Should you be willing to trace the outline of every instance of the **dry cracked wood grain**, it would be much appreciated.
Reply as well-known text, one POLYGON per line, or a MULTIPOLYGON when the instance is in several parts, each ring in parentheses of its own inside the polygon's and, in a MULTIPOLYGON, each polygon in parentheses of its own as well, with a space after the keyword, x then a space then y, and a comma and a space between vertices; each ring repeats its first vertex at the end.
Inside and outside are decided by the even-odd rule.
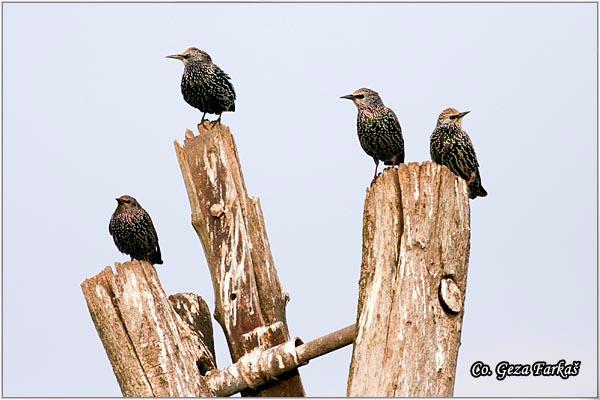
POLYGON ((212 357, 204 357, 197 362, 201 374, 203 375, 207 372, 216 368, 216 356, 215 352, 212 322, 209 307, 202 297, 193 293, 177 293, 168 297, 173 308, 180 317, 190 328, 192 332, 198 336, 198 341, 200 341, 210 353, 212 357))
POLYGON ((112 366, 123 395, 130 397, 152 397, 210 396, 215 394, 206 384, 204 377, 200 375, 197 363, 200 360, 208 370, 216 368, 211 352, 204 344, 199 336, 175 312, 161 286, 154 267, 147 262, 133 261, 115 265, 115 272, 109 266, 96 276, 85 280, 81 286, 92 318, 112 366))
MULTIPOLYGON (((199 137, 188 131, 182 147, 176 140, 175 148, 190 202, 193 226, 201 241, 211 274, 215 295, 215 316, 226 336, 233 362, 258 347, 267 348, 288 341, 289 335, 285 314, 285 307, 289 298, 280 283, 270 249, 261 208, 258 199, 248 196, 234 139, 229 129, 223 125, 208 127, 204 125, 199 137)), ((298 371, 294 370, 281 377, 280 381, 263 387, 256 391, 245 391, 245 395, 270 396, 303 396, 304 392, 298 371)))
POLYGON ((456 177, 446 168, 430 162, 405 164, 385 170, 369 190, 364 206, 363 247, 357 321, 358 328, 354 346, 347 391, 348 396, 429 396, 452 396, 463 315, 469 253, 470 227, 470 211, 466 185, 462 179, 456 177))

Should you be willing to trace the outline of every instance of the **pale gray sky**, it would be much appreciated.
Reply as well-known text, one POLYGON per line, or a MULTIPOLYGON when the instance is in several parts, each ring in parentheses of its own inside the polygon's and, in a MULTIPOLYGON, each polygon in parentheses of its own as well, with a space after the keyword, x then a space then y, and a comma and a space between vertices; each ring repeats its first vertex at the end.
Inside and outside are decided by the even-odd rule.
MULTIPOLYGON (((121 393, 87 310, 79 283, 111 263, 129 259, 117 251, 106 229, 118 195, 132 194, 151 214, 158 231, 165 264, 157 268, 166 292, 192 291, 205 297, 213 309, 213 292, 201 245, 191 226, 189 203, 171 142, 197 123, 201 115, 182 100, 179 87, 183 65, 163 56, 195 46, 206 50, 231 77, 238 93, 237 112, 224 114, 223 121, 234 131, 249 191, 261 198, 271 245, 281 281, 291 296, 287 317, 292 334, 309 340, 355 321, 360 260, 363 199, 372 175, 372 160, 362 152, 355 133, 355 106, 338 97, 364 86, 373 88, 398 115, 405 135, 407 161, 429 160, 429 138, 439 111, 448 106, 472 111, 463 122, 475 145, 488 198, 473 200, 471 256, 463 331, 455 389, 456 396, 596 396, 597 390, 596 150, 597 146, 596 4, 3 4, 3 8, 4 124, 3 395, 8 396, 117 396, 121 393), (468 373, 473 361, 529 363, 542 360, 554 363, 561 359, 582 361, 580 376, 565 380, 555 377, 510 378, 500 382, 493 377, 474 379, 468 373)), ((314 361, 300 370, 308 395, 344 396, 351 351, 350 347, 314 361)), ((231 363, 219 325, 215 323, 219 367, 231 363)))

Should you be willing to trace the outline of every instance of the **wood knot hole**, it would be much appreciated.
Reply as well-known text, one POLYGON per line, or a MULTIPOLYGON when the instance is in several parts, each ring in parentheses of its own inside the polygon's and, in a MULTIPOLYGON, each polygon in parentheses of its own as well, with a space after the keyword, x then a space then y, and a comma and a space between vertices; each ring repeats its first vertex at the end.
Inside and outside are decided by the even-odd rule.
POLYGON ((185 138, 188 139, 192 139, 194 136, 194 132, 189 129, 187 129, 185 133, 185 138))
POLYGON ((224 208, 222 204, 218 203, 214 204, 212 204, 209 210, 211 216, 216 218, 220 218, 224 213, 224 208))
POLYGON ((458 314, 462 309, 463 304, 462 295, 460 289, 456 283, 452 278, 446 276, 442 278, 439 289, 439 295, 442 306, 447 313, 454 314, 458 314))

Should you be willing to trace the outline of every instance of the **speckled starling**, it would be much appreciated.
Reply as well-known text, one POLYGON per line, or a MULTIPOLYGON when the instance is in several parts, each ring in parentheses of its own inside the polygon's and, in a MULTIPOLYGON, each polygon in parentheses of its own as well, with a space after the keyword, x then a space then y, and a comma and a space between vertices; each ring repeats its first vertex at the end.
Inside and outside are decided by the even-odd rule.
POLYGON ((181 60, 184 64, 184 71, 181 83, 181 90, 185 101, 190 105, 200 110, 203 114, 200 124, 202 124, 205 120, 206 113, 217 114, 218 118, 215 122, 220 123, 222 113, 226 111, 235 111, 235 103, 236 95, 229 76, 218 66, 212 62, 210 55, 199 49, 193 47, 180 54, 170 55, 166 57, 181 60))
POLYGON ((112 216, 109 225, 109 231, 119 251, 126 254, 130 255, 132 259, 147 261, 153 264, 162 264, 161 253, 155 228, 149 215, 139 204, 136 199, 128 195, 124 195, 116 199, 118 205, 112 216))
POLYGON ((342 96, 341 98, 352 100, 358 109, 357 124, 357 131, 360 144, 363 149, 368 155, 372 157, 375 163, 375 171, 374 180, 377 176, 377 172, 379 161, 383 161, 385 165, 397 165, 404 162, 404 142, 400 125, 398 119, 393 111, 384 105, 378 93, 368 88, 362 88, 355 91, 350 95, 342 96))
POLYGON ((430 152, 432 160, 438 164, 444 165, 450 169, 456 175, 466 180, 469 190, 469 197, 473 199, 479 196, 484 197, 488 195, 482 185, 479 170, 479 166, 473 144, 469 136, 462 128, 462 119, 469 111, 461 112, 453 108, 447 108, 439 115, 435 129, 432 134, 430 142, 430 152))

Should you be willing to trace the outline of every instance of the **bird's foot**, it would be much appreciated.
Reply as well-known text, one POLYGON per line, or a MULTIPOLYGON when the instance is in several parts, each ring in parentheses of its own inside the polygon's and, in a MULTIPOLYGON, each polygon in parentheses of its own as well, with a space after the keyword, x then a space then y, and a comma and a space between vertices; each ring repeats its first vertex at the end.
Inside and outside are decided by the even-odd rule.
POLYGON ((218 118, 214 121, 211 122, 211 127, 212 127, 218 124, 219 125, 221 125, 221 114, 219 114, 218 118))
POLYGON ((207 119, 203 119, 198 123, 197 128, 200 134, 203 128, 205 130, 208 129, 207 125, 211 125, 211 121, 207 119))

